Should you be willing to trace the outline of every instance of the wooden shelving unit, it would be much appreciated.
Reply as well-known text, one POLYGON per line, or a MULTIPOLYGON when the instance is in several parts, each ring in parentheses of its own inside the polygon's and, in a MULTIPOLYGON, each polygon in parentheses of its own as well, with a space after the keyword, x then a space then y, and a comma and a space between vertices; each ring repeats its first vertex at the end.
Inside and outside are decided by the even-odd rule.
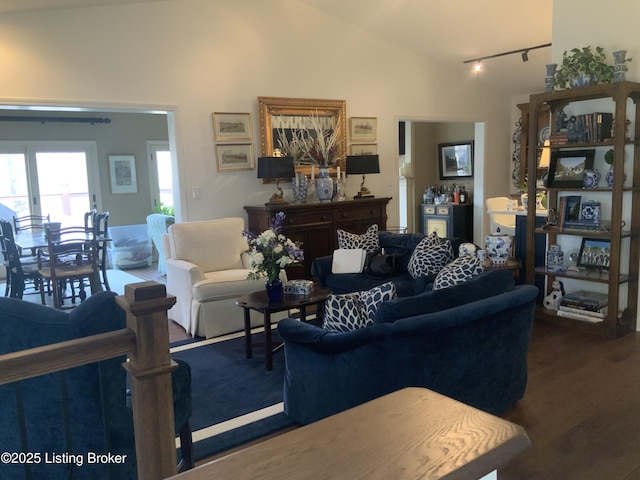
MULTIPOLYGON (((552 145, 552 150, 576 150, 588 148, 614 150, 614 174, 612 187, 585 190, 580 188, 547 188, 549 206, 557 206, 560 192, 595 192, 599 195, 609 195, 611 208, 602 210, 602 218, 610 221, 612 226, 621 225, 624 217, 628 219, 624 228, 612 228, 608 231, 591 231, 554 228, 535 228, 535 213, 531 208, 528 212, 526 238, 527 245, 526 268, 526 282, 534 285, 535 275, 544 275, 547 279, 547 294, 551 289, 551 284, 555 278, 578 280, 588 290, 589 283, 606 284, 609 301, 609 312, 603 321, 596 323, 584 322, 559 316, 552 310, 539 306, 536 315, 537 319, 549 321, 579 330, 611 338, 616 338, 636 329, 640 251, 638 237, 640 233, 640 95, 640 82, 620 82, 531 95, 528 109, 527 134, 524 138, 537 139, 540 116, 551 112, 551 131, 555 128, 555 119, 558 112, 566 107, 590 100, 612 99, 614 111, 614 137, 601 142, 576 143, 552 145), (543 266, 536 266, 534 257, 536 234, 543 233, 547 246, 559 243, 559 236, 572 236, 609 239, 611 243, 610 252, 610 263, 608 271, 588 270, 557 272, 550 272, 543 266), (625 138, 626 119, 633 120, 634 129, 626 134, 631 138, 625 138), (623 179, 626 164, 627 172, 626 186, 623 179)), ((530 146, 527 150, 527 171, 530 179, 537 171, 537 161, 541 147, 530 146)), ((535 182, 529 182, 528 187, 529 198, 533 198, 537 192, 535 182)))

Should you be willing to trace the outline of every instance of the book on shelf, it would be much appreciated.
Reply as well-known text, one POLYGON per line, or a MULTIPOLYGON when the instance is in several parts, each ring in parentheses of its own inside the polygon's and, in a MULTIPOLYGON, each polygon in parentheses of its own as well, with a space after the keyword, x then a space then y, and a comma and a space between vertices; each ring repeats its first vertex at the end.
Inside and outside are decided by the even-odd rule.
POLYGON ((598 318, 604 318, 608 312, 608 308, 607 306, 593 310, 586 308, 581 308, 580 306, 576 306, 566 305, 561 303, 558 309, 562 311, 571 312, 583 315, 587 315, 598 318))
POLYGON ((596 323, 603 322, 604 318, 595 317, 595 316, 588 315, 562 310, 557 310, 557 314, 558 316, 572 319, 576 320, 585 321, 591 323, 596 323))
POLYGON ((566 300, 563 298, 560 304, 566 307, 575 309, 580 310, 596 312, 600 312, 602 309, 607 308, 607 305, 586 304, 584 303, 570 300, 566 300))
POLYGON ((608 294, 583 290, 579 290, 579 291, 568 293, 563 297, 563 302, 570 304, 575 304, 600 308, 606 306, 608 303, 608 294))

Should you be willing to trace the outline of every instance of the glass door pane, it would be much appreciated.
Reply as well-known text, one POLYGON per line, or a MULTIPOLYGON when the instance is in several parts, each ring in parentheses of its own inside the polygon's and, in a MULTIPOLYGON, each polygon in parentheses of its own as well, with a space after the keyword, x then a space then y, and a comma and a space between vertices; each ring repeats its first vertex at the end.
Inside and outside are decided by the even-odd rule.
POLYGON ((36 161, 40 209, 43 215, 49 214, 52 221, 62 222, 64 226, 81 226, 84 222, 84 213, 91 209, 87 170, 87 159, 84 152, 36 152, 36 161))
MULTIPOLYGON (((26 163, 26 157, 24 153, 0 153, 0 203, 12 210, 19 216, 30 215, 30 208, 26 163)), ((5 213, 0 212, 0 216, 5 217, 5 213)), ((6 218, 6 220, 11 220, 11 218, 6 218)))

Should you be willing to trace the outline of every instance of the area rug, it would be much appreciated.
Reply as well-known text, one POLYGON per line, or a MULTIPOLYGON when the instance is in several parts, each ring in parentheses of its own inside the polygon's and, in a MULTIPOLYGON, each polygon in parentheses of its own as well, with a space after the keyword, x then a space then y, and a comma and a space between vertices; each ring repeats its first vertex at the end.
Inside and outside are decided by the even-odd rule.
MULTIPOLYGON (((192 370, 192 414, 191 423, 193 434, 195 459, 200 460, 294 425, 283 412, 284 352, 275 353, 273 360, 273 370, 267 371, 265 367, 264 346, 254 345, 252 359, 245 359, 244 335, 238 334, 229 339, 218 339, 172 344, 171 356, 188 362, 192 370)), ((262 343, 263 332, 257 331, 253 336, 253 343, 262 343)))

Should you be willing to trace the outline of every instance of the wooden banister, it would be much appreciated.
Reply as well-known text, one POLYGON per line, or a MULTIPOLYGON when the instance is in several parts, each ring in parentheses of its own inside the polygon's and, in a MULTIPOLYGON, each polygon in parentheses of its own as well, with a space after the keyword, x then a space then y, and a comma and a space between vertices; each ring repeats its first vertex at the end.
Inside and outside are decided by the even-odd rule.
POLYGON ((117 302, 127 313, 127 328, 102 334, 72 340, 12 353, 0 355, 0 385, 83 365, 127 354, 130 360, 122 366, 130 372, 138 474, 138 480, 158 480, 177 474, 176 461, 174 421, 171 373, 176 364, 170 360, 167 310, 175 304, 175 297, 166 295, 166 286, 153 282, 142 282, 125 286, 125 295, 116 298, 117 302))

